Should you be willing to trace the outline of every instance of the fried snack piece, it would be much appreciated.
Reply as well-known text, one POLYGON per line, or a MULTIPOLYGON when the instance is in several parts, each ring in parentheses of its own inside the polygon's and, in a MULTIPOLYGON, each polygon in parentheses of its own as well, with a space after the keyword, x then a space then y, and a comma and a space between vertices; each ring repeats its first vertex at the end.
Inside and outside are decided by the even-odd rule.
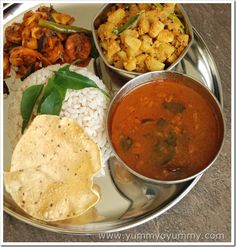
POLYGON ((61 118, 56 116, 44 115, 39 115, 34 120, 17 145, 12 156, 12 162, 10 172, 4 172, 5 187, 17 204, 26 212, 33 217, 45 221, 54 221, 67 219, 81 215, 96 204, 99 200, 99 194, 93 183, 93 175, 100 170, 101 166, 100 150, 95 143, 84 131, 77 123, 67 118, 61 118))
POLYGON ((89 58, 90 53, 92 48, 90 40, 86 34, 82 33, 75 33, 77 34, 73 34, 68 37, 65 44, 65 51, 68 56, 68 62, 71 62, 78 59, 84 60, 88 58, 89 58))

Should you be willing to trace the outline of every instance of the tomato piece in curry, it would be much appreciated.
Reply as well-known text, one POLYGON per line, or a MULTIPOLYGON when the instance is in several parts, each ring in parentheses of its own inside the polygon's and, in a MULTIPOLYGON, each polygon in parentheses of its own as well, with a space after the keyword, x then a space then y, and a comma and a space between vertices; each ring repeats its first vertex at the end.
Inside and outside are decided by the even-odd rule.
POLYGON ((188 177, 196 174, 207 166, 215 157, 220 148, 222 140, 222 125, 215 108, 200 90, 184 83, 168 80, 155 80, 139 86, 123 97, 117 105, 112 114, 110 131, 112 144, 116 152, 125 164, 140 174, 150 178, 162 180, 176 180, 188 177))

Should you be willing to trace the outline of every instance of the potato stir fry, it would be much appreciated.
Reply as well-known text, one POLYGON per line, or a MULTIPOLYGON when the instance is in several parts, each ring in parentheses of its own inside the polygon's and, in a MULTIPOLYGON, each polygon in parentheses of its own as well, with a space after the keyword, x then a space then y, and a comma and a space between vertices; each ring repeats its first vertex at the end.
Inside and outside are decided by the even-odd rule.
POLYGON ((176 4, 157 4, 159 3, 151 4, 142 3, 138 4, 114 4, 110 12, 108 12, 106 21, 99 26, 97 30, 99 41, 105 57, 109 63, 117 68, 142 73, 149 71, 156 71, 165 69, 179 57, 189 42, 189 37, 181 20, 176 14, 176 4))
POLYGON ((34 11, 30 11, 24 14, 22 23, 14 23, 5 29, 5 34, 6 42, 4 46, 4 78, 8 77, 10 73, 10 66, 14 66, 19 77, 23 79, 35 71, 45 66, 58 63, 73 63, 81 66, 85 66, 90 62, 92 47, 90 36, 90 31, 70 25, 75 21, 73 17, 69 15, 55 11, 52 6, 48 7, 43 6, 34 11))

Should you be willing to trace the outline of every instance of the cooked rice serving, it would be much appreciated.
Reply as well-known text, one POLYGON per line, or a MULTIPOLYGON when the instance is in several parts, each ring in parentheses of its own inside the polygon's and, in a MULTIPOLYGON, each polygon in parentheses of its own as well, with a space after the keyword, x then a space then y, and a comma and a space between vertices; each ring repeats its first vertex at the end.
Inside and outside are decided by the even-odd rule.
MULTIPOLYGON (((112 152, 109 144, 106 132, 106 118, 109 102, 109 98, 103 94, 100 90, 91 87, 80 90, 67 90, 67 91, 60 115, 62 117, 67 117, 76 121, 79 125, 83 127, 88 134, 93 138, 100 148, 101 152, 103 169, 112 152)), ((38 84, 47 83, 48 79, 53 75, 53 71, 57 70, 64 65, 52 65, 34 72, 24 80, 18 90, 11 92, 9 96, 8 125, 8 134, 11 142, 14 148, 21 136, 22 119, 20 111, 20 103, 24 90, 30 86, 38 84)), ((70 70, 81 74, 90 78, 96 83, 98 87, 106 91, 106 87, 99 78, 85 68, 81 68, 71 65, 70 70)), ((104 168, 100 173, 96 176, 104 175, 104 168)))

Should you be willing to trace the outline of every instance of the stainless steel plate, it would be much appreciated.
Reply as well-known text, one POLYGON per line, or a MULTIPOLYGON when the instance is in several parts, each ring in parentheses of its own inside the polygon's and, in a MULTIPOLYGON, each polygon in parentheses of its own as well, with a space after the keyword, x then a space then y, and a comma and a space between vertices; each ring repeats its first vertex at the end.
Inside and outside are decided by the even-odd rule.
MULTIPOLYGON (((69 221, 53 223, 42 222, 31 217, 25 213, 14 203, 9 194, 4 193, 4 210, 11 215, 27 223, 40 228, 57 232, 75 234, 90 234, 122 230, 136 226, 156 217, 175 205, 179 201, 194 187, 200 178, 200 176, 193 180, 184 183, 172 185, 157 185, 149 184, 135 177, 125 170, 115 159, 111 157, 107 166, 105 177, 97 178, 95 182, 101 187, 101 200, 96 207, 97 211, 97 218, 91 222, 87 222, 69 221)), ((194 28, 194 41, 188 52, 184 58, 175 69, 176 71, 183 72, 197 79, 210 88, 217 98, 223 107, 223 103, 221 81, 215 64, 211 54, 203 40, 194 28)), ((90 22, 101 7, 101 4, 53 4, 56 9, 72 15, 78 18, 75 24, 88 28, 92 25, 90 22)), ((125 81, 112 71, 103 63, 101 59, 98 59, 88 67, 92 70, 101 78, 107 86, 115 91, 123 85, 125 81)), ((21 20, 22 12, 29 8, 28 3, 7 7, 4 11, 4 21, 5 27, 12 22, 21 20)), ((6 133, 4 133, 4 165, 10 164, 12 150, 6 133)), ((7 118, 8 98, 4 98, 4 128, 7 124, 7 118)), ((35 8, 34 3, 30 6, 35 8)))

